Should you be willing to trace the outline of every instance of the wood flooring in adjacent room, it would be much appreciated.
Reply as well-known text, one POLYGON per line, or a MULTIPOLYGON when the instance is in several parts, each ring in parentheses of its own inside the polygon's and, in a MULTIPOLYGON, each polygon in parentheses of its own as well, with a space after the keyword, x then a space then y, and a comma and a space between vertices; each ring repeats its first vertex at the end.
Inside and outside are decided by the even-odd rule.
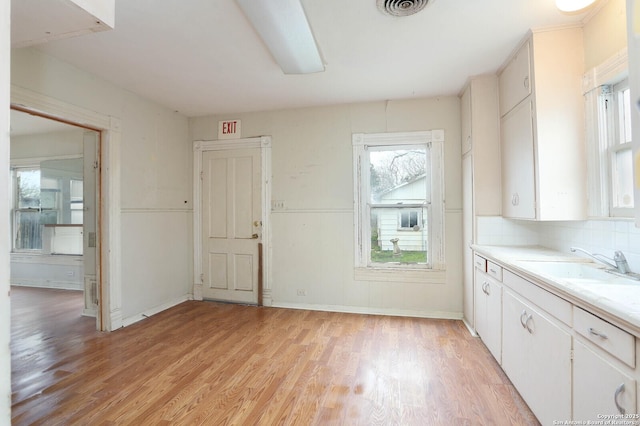
POLYGON ((480 340, 471 336, 461 321, 390 317, 244 306, 209 302, 186 302, 126 328, 110 333, 95 332, 95 319, 81 316, 83 294, 69 291, 12 287, 12 419, 14 425, 278 425, 535 425, 539 424, 480 340))

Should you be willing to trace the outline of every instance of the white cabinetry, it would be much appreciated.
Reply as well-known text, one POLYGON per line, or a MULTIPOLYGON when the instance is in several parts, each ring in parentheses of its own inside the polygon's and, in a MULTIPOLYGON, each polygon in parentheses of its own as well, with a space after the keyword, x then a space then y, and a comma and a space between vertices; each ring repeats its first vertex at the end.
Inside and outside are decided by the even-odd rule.
POLYGON ((621 416, 614 419, 638 423, 639 418, 635 417, 640 405, 640 343, 638 336, 623 318, 611 317, 599 308, 590 309, 581 298, 568 297, 545 279, 506 260, 480 251, 474 254, 475 282, 475 319, 476 331, 542 425, 568 421, 581 422, 608 420, 602 416, 621 416))
POLYGON ((475 329, 484 343, 499 363, 501 363, 502 339, 502 286, 500 282, 502 268, 491 262, 485 262, 487 265, 487 272, 477 268, 475 270, 475 329))
POLYGON ((634 336, 594 315, 574 306, 574 329, 578 335, 574 342, 573 386, 574 393, 573 402, 574 420, 603 420, 597 415, 608 414, 629 414, 636 413, 636 381, 633 377, 633 369, 636 364, 635 341, 634 336))
POLYGON ((503 118, 501 127, 503 140, 502 151, 503 162, 502 167, 504 179, 503 184, 503 215, 506 217, 526 219, 536 219, 535 180, 535 161, 533 141, 532 114, 532 101, 524 101, 503 118))
POLYGON ((530 42, 526 41, 511 58, 508 64, 500 74, 500 89, 499 93, 500 105, 500 115, 503 116, 512 109, 524 99, 531 94, 531 80, 530 76, 531 72, 530 63, 531 58, 530 49, 530 42))
POLYGON ((553 424, 554 421, 571 419, 571 335, 562 329, 541 309, 525 301, 510 291, 505 290, 503 296, 503 336, 502 367, 514 385, 542 424, 553 424))
POLYGON ((587 420, 602 420, 602 414, 629 414, 636 413, 636 382, 633 378, 619 370, 601 354, 597 355, 594 351, 581 342, 576 340, 574 346, 573 385, 574 389, 573 402, 574 419, 582 421, 587 420))
POLYGON ((462 159, 463 169, 463 253, 464 275, 464 319, 470 327, 474 328, 474 293, 473 252, 470 245, 475 243, 475 218, 482 215, 495 216, 500 215, 501 203, 500 143, 499 132, 498 89, 497 75, 486 75, 472 78, 468 82, 461 96, 462 159))
POLYGON ((582 31, 579 27, 548 31, 532 32, 517 51, 507 62, 499 76, 502 161, 502 213, 504 217, 541 220, 570 220, 584 219, 586 214, 586 166, 584 142, 584 109, 581 87, 582 75, 584 71, 582 41, 582 31))

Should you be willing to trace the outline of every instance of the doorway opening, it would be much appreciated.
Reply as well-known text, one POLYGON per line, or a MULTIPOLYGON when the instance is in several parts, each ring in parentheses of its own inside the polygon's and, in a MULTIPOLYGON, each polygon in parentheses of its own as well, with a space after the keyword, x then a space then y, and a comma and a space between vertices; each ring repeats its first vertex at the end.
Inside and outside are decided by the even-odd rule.
POLYGON ((56 119, 23 108, 11 106, 10 163, 12 180, 10 205, 11 211, 11 285, 82 291, 84 300, 82 315, 96 317, 96 326, 98 330, 104 329, 100 313, 100 194, 100 152, 101 130, 65 120, 56 119))

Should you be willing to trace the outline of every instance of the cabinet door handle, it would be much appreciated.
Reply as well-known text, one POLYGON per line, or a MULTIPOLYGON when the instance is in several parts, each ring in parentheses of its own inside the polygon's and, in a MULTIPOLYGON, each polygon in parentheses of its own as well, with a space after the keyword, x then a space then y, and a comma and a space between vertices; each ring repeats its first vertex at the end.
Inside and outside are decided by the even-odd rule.
POLYGON ((525 76, 523 80, 523 82, 524 88, 529 89, 529 77, 527 76, 525 76))
POLYGON ((482 291, 487 295, 489 295, 490 294, 489 289, 489 283, 485 281, 482 286, 482 291))
POLYGON ((519 195, 516 193, 515 192, 512 196, 512 198, 511 202, 513 206, 515 206, 519 205, 519 195))
POLYGON ((588 332, 592 335, 599 337, 602 339, 608 339, 608 336, 595 330, 594 328, 590 327, 588 330, 588 332))
POLYGON ((520 317, 520 321, 523 328, 527 328, 525 321, 525 316, 526 318, 527 314, 526 310, 523 310, 520 317))
POLYGON ((530 327, 529 322, 533 320, 532 314, 529 314, 526 319, 525 322, 525 326, 527 330, 530 334, 533 334, 533 329, 530 327))
POLYGON ((619 403, 618 398, 620 394, 624 393, 625 388, 625 384, 621 383, 616 389, 614 395, 614 403, 620 414, 625 414, 625 409, 619 403))

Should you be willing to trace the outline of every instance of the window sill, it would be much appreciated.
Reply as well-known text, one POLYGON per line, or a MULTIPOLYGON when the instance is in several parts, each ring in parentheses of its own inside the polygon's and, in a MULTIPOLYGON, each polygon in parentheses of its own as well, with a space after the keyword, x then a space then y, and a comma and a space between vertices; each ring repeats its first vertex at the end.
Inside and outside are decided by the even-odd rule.
POLYGON ((357 281, 370 281, 393 282, 423 283, 426 284, 445 284, 446 280, 446 270, 391 268, 357 267, 354 270, 354 279, 357 281))

